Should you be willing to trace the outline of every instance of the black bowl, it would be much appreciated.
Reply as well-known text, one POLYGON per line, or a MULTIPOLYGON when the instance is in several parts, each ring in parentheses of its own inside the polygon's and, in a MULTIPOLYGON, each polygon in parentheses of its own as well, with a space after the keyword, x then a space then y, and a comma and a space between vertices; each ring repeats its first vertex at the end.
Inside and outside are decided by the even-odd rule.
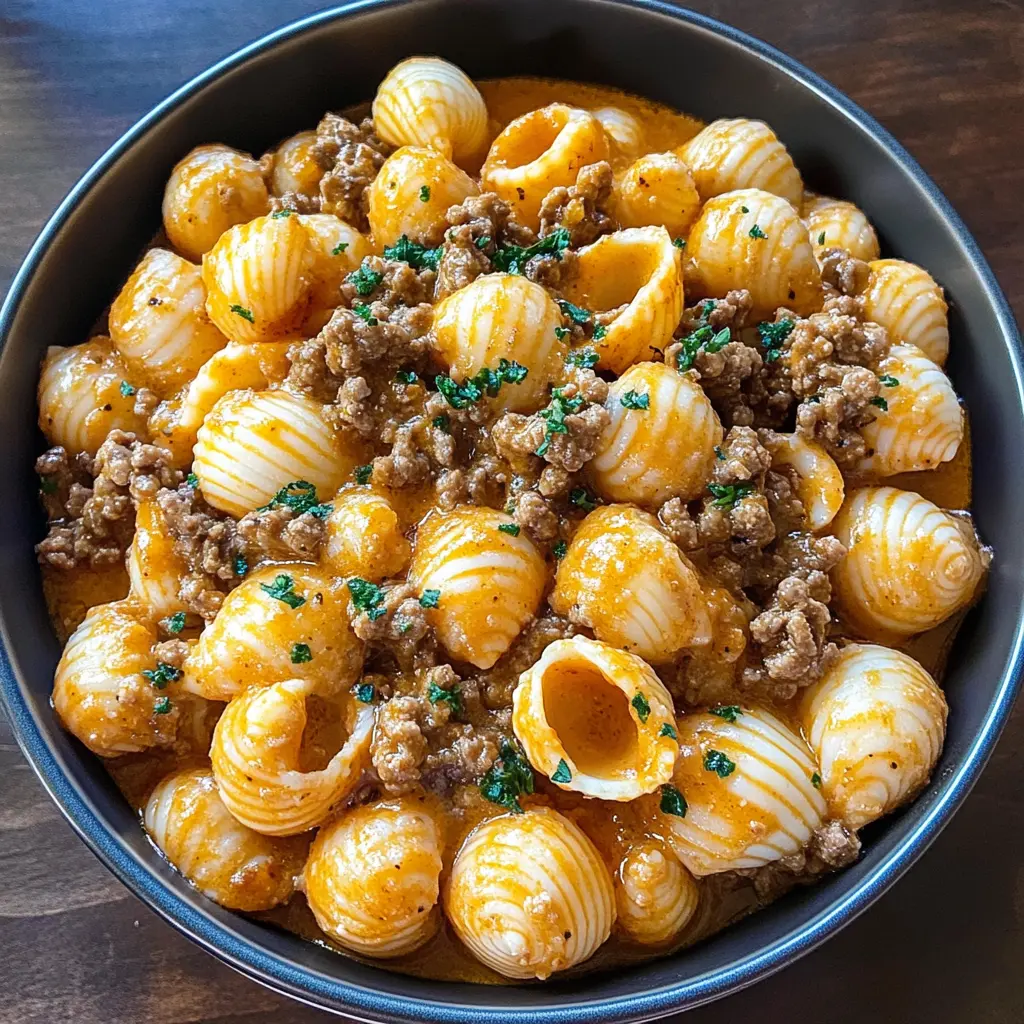
POLYGON ((0 315, 0 437, 0 474, 17 500, 0 504, 0 612, 7 657, 0 682, 21 746, 51 795, 88 845, 121 880, 176 927, 229 964, 278 991, 331 1010, 388 1021, 601 1022, 649 1019, 699 1004, 752 983, 806 953, 865 909, 917 859, 965 798, 990 754, 1016 695, 1021 665, 1024 478, 1018 469, 1024 434, 1020 339, 1011 312, 978 248, 951 207, 914 161, 877 123, 815 75, 768 46, 704 17, 644 0, 399 0, 369 1, 318 14, 275 33, 228 58, 175 93, 129 131, 78 183, 42 232, 17 276, 0 315), (59 648, 47 618, 32 547, 40 532, 31 464, 42 443, 35 426, 35 383, 44 347, 81 341, 158 226, 161 190, 174 163, 195 144, 219 140, 256 153, 334 109, 368 99, 389 67, 412 52, 447 56, 477 78, 537 73, 619 86, 705 118, 744 115, 767 120, 785 142, 811 188, 853 200, 867 212, 888 251, 924 265, 947 290, 951 305, 951 375, 972 416, 976 517, 981 534, 997 551, 988 592, 960 631, 945 684, 952 711, 945 751, 930 788, 904 813, 874 829, 858 864, 782 901, 690 950, 616 972, 499 988, 418 980, 362 964, 214 905, 197 893, 158 856, 98 760, 60 729, 48 701, 59 648))

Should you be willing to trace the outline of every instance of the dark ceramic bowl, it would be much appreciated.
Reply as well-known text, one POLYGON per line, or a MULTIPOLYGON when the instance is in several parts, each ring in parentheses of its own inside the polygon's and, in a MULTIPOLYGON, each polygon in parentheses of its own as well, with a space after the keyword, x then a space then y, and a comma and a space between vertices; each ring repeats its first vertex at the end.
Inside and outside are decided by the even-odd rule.
POLYGON ((128 132, 79 182, 40 235, 15 281, 0 316, 0 475, 15 500, 0 504, 0 607, 7 658, 0 681, 22 749, 68 820, 111 871, 174 926, 233 967, 278 991, 330 1010, 386 1021, 603 1022, 651 1019, 713 999, 762 978, 812 949, 866 908, 918 858, 971 790, 1010 711, 1020 678, 1024 484, 1018 461, 1024 448, 1020 340, 1010 310, 978 248, 954 211, 914 161, 876 122, 812 73, 766 45, 703 17, 645 0, 424 0, 369 1, 315 15, 248 46, 180 89, 128 132), (48 702, 59 649, 48 621, 32 547, 42 528, 34 504, 32 462, 42 443, 36 429, 35 388, 39 361, 47 344, 74 344, 83 338, 159 224, 160 197, 172 165, 196 143, 222 141, 256 153, 332 110, 367 99, 391 65, 412 53, 439 53, 477 77, 540 74, 616 85, 706 118, 743 115, 767 120, 784 140, 811 188, 853 200, 869 214, 887 251, 924 265, 947 290, 951 303, 951 375, 971 414, 975 468, 974 509, 981 534, 997 551, 988 592, 960 632, 945 683, 951 709, 945 753, 929 788, 909 809, 871 830, 860 862, 811 889, 796 893, 694 948, 617 972, 500 988, 419 980, 361 964, 228 911, 201 897, 156 854, 98 760, 61 730, 48 702))

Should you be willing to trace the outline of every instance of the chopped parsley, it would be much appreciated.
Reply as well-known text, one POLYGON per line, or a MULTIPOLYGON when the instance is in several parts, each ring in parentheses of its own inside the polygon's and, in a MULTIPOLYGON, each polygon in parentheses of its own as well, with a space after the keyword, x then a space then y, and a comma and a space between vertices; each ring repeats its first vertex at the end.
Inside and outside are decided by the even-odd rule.
POLYGON ((562 251, 568 247, 570 240, 569 232, 565 229, 560 228, 530 246, 524 247, 508 244, 500 246, 492 258, 495 269, 507 273, 521 275, 526 264, 532 258, 542 255, 551 255, 560 260, 562 251))
POLYGON ((569 434, 569 429, 565 421, 565 416, 579 412, 585 404, 585 399, 580 396, 568 398, 564 397, 564 388, 555 388, 552 393, 551 404, 537 414, 546 421, 546 431, 544 439, 536 451, 536 455, 543 456, 548 450, 553 436, 557 434, 569 434))
POLYGON ((870 399, 870 404, 884 411, 888 411, 888 404, 886 399, 880 396, 877 396, 870 399))
POLYGON ((685 249, 687 243, 685 239, 680 238, 676 237, 678 238, 673 239, 673 244, 676 248, 681 249, 685 249))
POLYGON ((678 734, 676 728, 669 723, 664 723, 659 732, 659 737, 667 737, 678 740, 678 734))
MULTIPOLYGON (((730 328, 724 327, 717 332, 710 325, 703 323, 693 332, 681 339, 682 347, 676 357, 676 368, 681 372, 691 369, 698 353, 702 350, 708 353, 715 353, 721 350, 731 339, 730 328)), ((702 313, 702 320, 706 314, 702 313)))
POLYGON ((593 315, 587 310, 563 299, 559 299, 557 304, 564 315, 573 322, 579 325, 583 325, 589 322, 593 315))
POLYGON ((419 599, 420 606, 426 609, 435 608, 439 607, 440 589, 425 589, 419 599))
POLYGON ((883 386, 892 388, 899 386, 900 382, 898 379, 890 375, 883 375, 878 378, 880 382, 883 386))
POLYGON ((756 239, 765 239, 769 236, 763 232, 757 224, 754 224, 748 232, 749 237, 756 239))
POLYGON ((723 450, 720 446, 716 445, 714 448, 714 452, 717 460, 722 461, 726 461, 726 456, 723 450))
POLYGON ((500 524, 497 529, 501 532, 514 537, 519 535, 521 531, 520 525, 513 523, 509 523, 507 524, 500 524))
POLYGON ((157 661, 156 668, 143 670, 141 674, 157 689, 163 689, 171 682, 177 681, 182 675, 182 671, 174 666, 162 661, 157 661))
POLYGON ((558 783, 569 783, 572 779, 572 773, 567 763, 564 759, 560 759, 557 767, 555 771, 551 776, 551 781, 558 783))
POLYGON ((450 690, 442 687, 431 681, 428 688, 428 699, 431 704, 448 703, 453 715, 457 717, 462 713, 463 708, 460 689, 457 683, 450 690))
POLYGON ((513 360, 511 361, 501 357, 498 366, 497 373, 503 383, 516 384, 521 383, 528 375, 528 368, 513 360))
POLYGON ((603 339, 608 333, 606 325, 601 324, 596 324, 591 335, 595 341, 603 339))
POLYGON ((637 692, 631 700, 630 703, 635 710, 641 723, 646 723, 651 711, 650 705, 643 693, 637 692))
POLYGON ((180 634, 184 628, 186 623, 186 615, 184 611, 180 611, 175 613, 166 620, 166 631, 174 635, 180 634))
POLYGON ((51 494, 56 492, 58 487, 57 481, 51 477, 39 477, 39 486, 42 493, 47 494, 51 494))
POLYGON ((684 818, 687 811, 687 804, 683 795, 674 785, 664 784, 661 788, 660 811, 664 813, 684 818))
POLYGON ((817 241, 818 245, 824 245, 825 241, 825 233, 823 230, 819 235, 817 241))
POLYGON ((491 240, 491 236, 484 235, 476 239, 475 244, 476 248, 483 250, 489 244, 491 240))
POLYGON ((394 245, 384 247, 383 252, 384 258, 407 263, 411 268, 419 270, 426 269, 437 270, 443 253, 443 247, 428 248, 419 243, 412 241, 404 233, 394 245))
POLYGON ((384 593, 380 587, 356 576, 346 582, 353 602, 357 610, 365 612, 370 620, 374 621, 386 614, 386 609, 383 605, 384 593))
POLYGON ((460 384, 454 381, 450 376, 441 374, 435 377, 435 386, 449 404, 456 409, 463 409, 477 402, 486 394, 490 397, 496 397, 504 383, 519 384, 528 376, 528 368, 516 362, 501 358, 496 371, 485 366, 473 377, 460 384))
POLYGON ((741 212, 745 214, 749 213, 749 208, 744 205, 742 206, 741 207, 741 212))
POLYGON ((738 716, 742 715, 742 710, 740 706, 736 705, 724 705, 709 709, 709 713, 717 716, 731 723, 735 722, 738 716))
POLYGON ((429 201, 431 193, 430 187, 427 185, 421 185, 419 192, 419 200, 424 203, 429 201))
POLYGON ((715 499, 713 503, 714 507, 730 510, 743 498, 753 492, 754 486, 753 481, 742 481, 732 484, 724 484, 709 483, 708 489, 715 499))
POLYGON ((471 379, 460 385, 447 375, 440 374, 435 377, 435 385, 450 406, 458 410, 464 409, 478 401, 483 396, 483 390, 471 379))
POLYGON ((290 653, 290 659, 293 664, 302 664, 312 661, 312 656, 311 649, 307 643, 293 643, 290 653))
POLYGON ((271 219, 279 219, 286 218, 290 216, 292 212, 290 209, 282 209, 277 211, 276 211, 271 214, 271 219))
POLYGON ((810 779, 811 783, 815 788, 820 789, 822 784, 822 779, 819 773, 817 771, 812 774, 810 779))
POLYGON ((254 315, 251 310, 238 304, 230 305, 229 310, 247 321, 251 324, 255 323, 254 315))
POLYGON ((571 350, 565 360, 567 364, 587 369, 591 369, 596 366, 600 359, 599 354, 591 348, 585 347, 571 350))
POLYGON ((366 464, 356 467, 354 473, 354 477, 357 483, 361 485, 368 484, 372 476, 373 470, 372 464, 366 464))
POLYGON ((332 505, 328 503, 319 503, 315 485, 307 481, 299 480, 285 485, 266 505, 260 507, 257 511, 266 511, 274 508, 285 507, 290 508, 296 516, 308 513, 323 520, 332 512, 332 505))
POLYGON ((305 598, 295 592, 293 577, 287 574, 278 574, 271 585, 260 584, 261 589, 270 597, 283 602, 291 608, 296 609, 305 603, 305 598))
POLYGON ((783 345, 793 331, 795 325, 793 320, 785 318, 776 322, 762 321, 756 326, 762 343, 766 349, 765 358, 766 362, 773 362, 781 356, 783 345))
POLYGON ((120 393, 123 397, 132 397, 136 392, 136 388, 126 380, 122 380, 119 387, 120 393))
POLYGON ((436 417, 431 421, 433 427, 447 434, 450 434, 450 418, 446 415, 443 414, 436 417))
POLYGON ((377 326, 379 322, 377 318, 372 313, 371 308, 368 304, 356 302, 352 307, 352 311, 365 322, 370 326, 377 326))
POLYGON ((335 256, 340 255, 345 252, 348 247, 349 243, 345 242, 340 242, 331 250, 331 254, 335 256))
POLYGON ((593 499, 585 488, 577 487, 570 492, 569 499, 571 504, 586 511, 591 511, 597 507, 597 502, 593 499))
POLYGON ((500 746, 499 760, 487 771, 480 784, 480 791, 487 800, 504 807, 515 813, 523 813, 523 809, 519 801, 519 796, 534 793, 533 772, 518 744, 505 739, 500 746))
POLYGON ((354 285, 358 294, 365 297, 370 295, 383 280, 383 274, 370 268, 364 263, 355 271, 349 274, 346 280, 354 285))
POLYGON ((354 691, 356 698, 359 702, 368 704, 373 702, 375 698, 375 684, 363 682, 358 684, 354 687, 354 691))
POLYGON ((199 488, 199 478, 194 472, 190 472, 187 476, 185 482, 188 486, 194 489, 199 488))
POLYGON ((419 378, 415 371, 402 369, 396 372, 395 378, 398 382, 406 385, 410 385, 418 382, 419 378))
POLYGON ((732 774, 737 765, 727 756, 723 753, 713 749, 709 749, 705 754, 703 761, 703 766, 705 770, 713 772, 723 779, 732 774))
POLYGON ((246 559, 241 555, 236 557, 233 566, 235 575, 240 576, 244 576, 247 572, 249 567, 246 559))
POLYGON ((161 715, 168 714, 172 709, 172 703, 167 696, 163 696, 154 703, 153 710, 154 714, 161 715))
POLYGON ((557 340, 564 340, 571 332, 569 328, 559 326, 553 329, 557 340))
POLYGON ((621 403, 624 408, 635 410, 649 410, 649 394, 645 393, 639 393, 634 390, 629 390, 622 396, 621 403))
POLYGON ((568 549, 567 541, 563 540, 560 540, 553 546, 552 553, 556 560, 560 560, 565 557, 568 549))

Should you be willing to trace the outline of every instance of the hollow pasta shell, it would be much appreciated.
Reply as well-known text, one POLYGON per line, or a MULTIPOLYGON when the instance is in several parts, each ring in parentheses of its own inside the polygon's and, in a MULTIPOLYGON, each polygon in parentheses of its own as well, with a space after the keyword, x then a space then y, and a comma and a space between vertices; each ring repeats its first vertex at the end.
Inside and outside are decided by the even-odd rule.
POLYGON ((689 169, 675 153, 652 153, 641 157, 629 167, 615 185, 615 212, 623 227, 640 227, 650 225, 663 225, 672 236, 684 236, 699 214, 701 201, 689 169))
POLYGON ((684 815, 665 810, 672 805, 663 799, 656 819, 674 850, 691 873, 699 877, 726 871, 758 867, 797 853, 804 847, 825 816, 827 806, 813 780, 818 770, 805 741, 767 711, 743 707, 733 720, 707 712, 688 714, 678 720, 680 751, 672 784, 685 801, 684 815))
POLYGON ((634 159, 643 149, 643 128, 637 119, 627 112, 617 107, 604 107, 593 111, 593 115, 601 124, 606 134, 614 161, 620 163, 634 159))
POLYGON ((319 184, 325 172, 315 155, 314 148, 317 138, 316 131, 302 131, 283 141, 271 155, 271 192, 279 198, 287 193, 296 193, 311 197, 319 195, 319 184))
POLYGON ((175 868, 204 895, 226 908, 250 912, 266 910, 287 902, 294 890, 294 878, 301 871, 308 843, 304 838, 274 839, 260 834, 239 823, 224 806, 212 773, 206 768, 192 768, 174 772, 161 781, 150 796, 144 811, 144 824, 151 838, 175 868))
POLYGON ((908 636, 930 629, 970 603, 984 573, 985 561, 969 524, 956 518, 918 494, 889 487, 865 487, 850 494, 833 525, 834 535, 849 549, 846 557, 831 571, 835 598, 845 616, 869 637, 883 640, 890 636, 908 636))
POLYGON ((151 617, 158 619, 183 609, 178 596, 180 582, 189 572, 184 560, 174 552, 174 539, 169 530, 163 512, 155 499, 148 499, 139 503, 136 512, 135 533, 126 559, 131 589, 130 594, 151 617))
POLYGON ((445 909, 459 938, 479 960, 504 976, 517 979, 544 978, 588 959, 608 938, 616 915, 611 877, 595 846, 573 822, 550 808, 536 808, 519 815, 499 816, 480 825, 467 839, 455 859, 445 893, 445 909))
POLYGON ((845 483, 841 471, 826 450, 816 442, 808 440, 798 433, 770 433, 761 436, 761 442, 771 455, 773 471, 786 473, 803 508, 806 527, 812 531, 822 530, 830 524, 841 508, 845 494, 845 483))
POLYGON ((867 262, 878 259, 880 250, 876 233, 863 211, 853 203, 805 192, 801 213, 808 230, 816 257, 820 260, 825 248, 842 248, 855 258, 867 262))
POLYGON ((218 400, 198 431, 192 471, 198 476, 204 498, 213 506, 236 517, 268 503, 281 488, 294 481, 312 482, 322 500, 336 492, 366 455, 355 437, 334 431, 324 419, 320 403, 280 390, 258 392, 234 390, 218 400))
POLYGON ((464 506, 450 512, 433 514, 418 528, 408 580, 421 595, 433 589, 439 592, 437 607, 426 609, 427 618, 450 655, 482 669, 491 668, 538 609, 546 582, 547 572, 543 557, 525 533, 509 534, 498 527, 515 527, 512 518, 506 514, 485 508, 464 506))
POLYGON ((298 215, 299 222, 308 232, 314 257, 311 273, 313 284, 310 302, 310 309, 303 327, 304 333, 311 336, 318 332, 328 321, 332 312, 340 303, 339 289, 348 274, 358 269, 365 257, 373 254, 373 248, 368 238, 333 214, 298 215))
POLYGON ((516 220, 534 229, 539 226, 539 210, 544 197, 554 188, 574 185, 581 167, 608 159, 608 140, 601 122, 591 113, 557 102, 515 118, 493 141, 481 171, 482 187, 495 192, 512 207, 516 220))
POLYGON ((822 789, 832 814, 851 829, 858 829, 910 801, 928 782, 942 749, 948 710, 944 695, 923 667, 903 652, 870 644, 853 644, 844 648, 821 679, 806 691, 801 706, 801 724, 820 766, 822 789))
POLYGON ((322 566, 335 575, 345 577, 355 576, 377 583, 388 577, 398 575, 408 564, 411 553, 410 545, 403 535, 397 513, 385 497, 360 489, 341 493, 333 502, 333 510, 326 520, 326 532, 321 559, 322 566))
POLYGON ((135 393, 125 394, 121 384, 130 384, 128 369, 106 336, 97 336, 84 343, 65 348, 53 346, 48 349, 42 365, 38 388, 38 424, 48 443, 64 447, 71 456, 85 451, 94 456, 111 430, 118 429, 145 434, 145 418, 134 413, 135 393))
POLYGON ((751 295, 754 316, 771 317, 780 305, 805 316, 820 309, 823 297, 820 273, 806 228, 793 207, 784 199, 762 190, 746 189, 722 194, 706 203, 688 238, 686 286, 691 298, 724 297, 732 289, 748 289, 751 295))
POLYGON ((266 213, 268 206, 267 190, 258 163, 247 155, 220 144, 198 146, 175 166, 165 188, 162 210, 164 229, 173 247, 190 260, 197 261, 212 248, 222 234, 234 225, 249 221, 266 213))
POLYGON ((634 942, 651 946, 665 945, 678 937, 695 915, 701 899, 697 883, 668 845, 657 839, 647 838, 633 844, 619 866, 616 881, 617 930, 634 942))
POLYGON ((599 367, 619 374, 637 360, 648 357, 653 349, 662 349, 670 343, 683 310, 684 290, 680 252, 663 226, 626 229, 607 235, 579 251, 576 273, 565 289, 566 297, 572 302, 592 312, 619 311, 606 327, 604 336, 594 346, 600 357, 599 367))
POLYGON ((560 310, 545 288, 521 276, 508 274, 488 274, 453 293, 436 307, 433 332, 435 351, 446 364, 452 377, 460 382, 475 375, 484 368, 497 369, 502 358, 528 368, 527 377, 519 383, 505 383, 493 401, 496 408, 518 411, 533 411, 547 403, 550 383, 560 376, 567 348, 555 335, 562 322, 560 310))
POLYGON ((479 90, 459 67, 435 57, 411 57, 394 66, 379 86, 371 108, 376 133, 385 141, 396 146, 408 145, 433 148, 461 164, 480 153, 486 144, 488 132, 488 111, 479 90))
POLYGON ((707 126, 677 151, 691 170, 702 200, 706 201, 721 194, 741 189, 757 189, 777 195, 796 207, 800 205, 803 193, 801 177, 789 153, 769 126, 760 121, 739 118, 716 120, 707 126))
POLYGON ((860 430, 868 444, 870 453, 857 467, 880 477, 906 472, 931 470, 954 458, 964 437, 964 414, 951 383, 940 367, 914 346, 900 345, 893 347, 879 368, 879 374, 898 381, 897 386, 881 388, 887 408, 877 410, 873 421, 860 430))
POLYGON ((425 800, 411 797, 353 808, 319 830, 303 875, 303 886, 310 907, 321 929, 339 944, 362 955, 377 958, 391 958, 411 952, 432 937, 438 925, 439 878, 442 868, 443 837, 425 800))
POLYGON ((658 506, 673 495, 688 500, 700 495, 711 476, 716 446, 722 442, 723 429, 715 411, 701 387, 688 375, 678 373, 662 363, 636 363, 610 385, 606 404, 611 418, 597 441, 595 457, 587 464, 587 474, 596 491, 607 500, 658 506), (625 396, 631 395, 648 398, 645 407, 628 407, 622 403, 625 396))
POLYGON ((549 602, 556 613, 592 630, 598 639, 655 663, 668 662, 682 649, 711 641, 711 623, 701 581, 694 566, 660 530, 654 517, 627 505, 609 505, 592 511, 579 527, 560 563, 549 602))
POLYGON ((948 355, 949 341, 947 306, 942 289, 923 268, 903 260, 887 259, 870 262, 868 283, 863 295, 865 306, 864 317, 886 328, 894 342, 915 346, 940 367, 944 364, 948 355))

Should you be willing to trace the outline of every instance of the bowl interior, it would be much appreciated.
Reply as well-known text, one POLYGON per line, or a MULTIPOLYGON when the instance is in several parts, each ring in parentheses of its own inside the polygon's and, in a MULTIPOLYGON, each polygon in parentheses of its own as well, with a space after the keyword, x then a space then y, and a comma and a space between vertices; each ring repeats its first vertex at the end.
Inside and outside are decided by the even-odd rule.
POLYGON ((965 794, 987 756, 1012 702, 1018 672, 1024 533, 1014 521, 1024 503, 1024 482, 1015 463, 1024 446, 1019 340, 1011 315, 966 229, 924 175, 881 129, 808 72, 761 44, 694 15, 656 4, 603 0, 474 0, 473 4, 404 0, 351 5, 343 14, 324 12, 229 59, 171 98, 120 142, 73 192, 34 249, 12 289, 0 326, 7 333, 0 364, 0 469, 15 500, 0 504, 0 610, 10 667, 2 681, 19 737, 47 785, 79 831, 115 872, 160 911, 224 959, 273 986, 326 1007, 392 1020, 550 1020, 610 1020, 648 1018, 702 1002, 778 968, 848 920, 911 864, 965 794), (476 77, 540 74, 619 86, 707 119, 743 115, 767 120, 787 145, 810 188, 853 200, 869 214, 887 253, 922 263, 948 291, 952 342, 949 372, 971 415, 976 515, 982 537, 997 550, 988 592, 962 628, 945 682, 952 712, 946 748, 932 785, 907 811, 871 831, 862 860, 819 886, 796 893, 693 949, 626 970, 529 986, 477 987, 420 980, 369 967, 222 909, 195 894, 155 853, 98 761, 60 730, 48 703, 59 648, 48 622, 31 545, 40 534, 31 463, 43 445, 35 425, 35 387, 39 361, 47 345, 80 342, 158 226, 161 191, 173 164, 195 144, 219 140, 256 153, 334 110, 369 98, 388 68, 411 53, 440 54, 476 77))

